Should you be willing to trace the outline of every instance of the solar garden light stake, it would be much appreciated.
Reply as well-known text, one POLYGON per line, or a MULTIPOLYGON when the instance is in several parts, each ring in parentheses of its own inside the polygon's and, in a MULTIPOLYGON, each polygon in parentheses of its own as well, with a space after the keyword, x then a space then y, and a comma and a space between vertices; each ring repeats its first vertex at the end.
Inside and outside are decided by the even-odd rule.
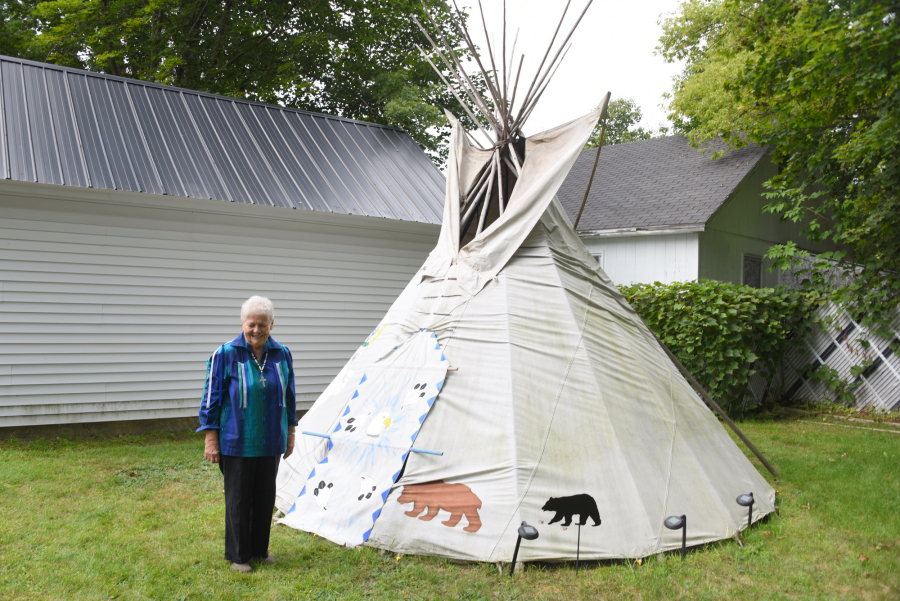
POLYGON ((742 494, 736 498, 736 502, 741 506, 748 507, 748 516, 747 525, 749 529, 752 522, 752 514, 753 506, 755 501, 752 491, 748 494, 742 494))
POLYGON ((577 577, 579 568, 580 558, 580 539, 581 523, 579 523, 578 526, 577 551, 576 549, 576 568, 575 573, 577 577))
POLYGON ((686 549, 686 515, 682 515, 680 516, 669 516, 664 520, 664 524, 668 529, 675 530, 682 529, 682 558, 684 561, 686 549))
POLYGON ((527 524, 524 520, 518 530, 518 536, 513 556, 509 574, 510 578, 512 576, 514 571, 521 541, 523 538, 527 540, 533 540, 538 538, 539 534, 536 528, 527 524))

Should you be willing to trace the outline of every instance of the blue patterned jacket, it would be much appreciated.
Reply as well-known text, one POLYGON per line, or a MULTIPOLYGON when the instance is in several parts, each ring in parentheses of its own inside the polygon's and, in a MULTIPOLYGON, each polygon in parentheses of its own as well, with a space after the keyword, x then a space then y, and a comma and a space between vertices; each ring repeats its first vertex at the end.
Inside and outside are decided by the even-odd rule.
POLYGON ((288 424, 297 425, 293 363, 289 349, 269 337, 263 352, 265 360, 262 376, 249 346, 242 335, 217 349, 207 362, 207 374, 199 414, 200 427, 197 431, 212 429, 219 430, 220 453, 224 455, 250 457, 281 455, 286 451, 288 424))

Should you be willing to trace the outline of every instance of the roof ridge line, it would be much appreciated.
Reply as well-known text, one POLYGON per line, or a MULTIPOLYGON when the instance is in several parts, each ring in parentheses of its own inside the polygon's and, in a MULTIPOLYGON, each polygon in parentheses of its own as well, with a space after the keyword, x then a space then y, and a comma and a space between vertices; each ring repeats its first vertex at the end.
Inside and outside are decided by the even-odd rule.
POLYGON ((325 118, 334 120, 359 124, 408 133, 401 128, 345 117, 262 102, 216 94, 132 78, 125 77, 83 69, 47 63, 0 54, 0 61, 17 62, 24 65, 53 69, 61 71, 140 85, 219 99, 228 101, 260 106, 325 118))

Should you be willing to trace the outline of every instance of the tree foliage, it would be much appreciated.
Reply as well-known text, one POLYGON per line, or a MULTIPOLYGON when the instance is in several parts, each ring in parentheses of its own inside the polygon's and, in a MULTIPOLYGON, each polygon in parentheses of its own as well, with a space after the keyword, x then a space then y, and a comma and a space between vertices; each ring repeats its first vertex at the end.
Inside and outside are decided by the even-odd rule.
MULTIPOLYGON (((900 300, 900 166, 900 152, 900 25, 897 20, 900 3, 883 0, 782 0, 771 2, 744 0, 686 0, 676 15, 664 21, 660 50, 668 60, 685 60, 685 68, 670 97, 673 123, 697 145, 719 135, 737 148, 750 141, 771 147, 782 172, 768 182, 770 203, 765 210, 806 225, 804 235, 811 240, 832 240, 847 250, 819 255, 843 262, 857 277, 832 290, 832 296, 880 334, 889 335, 887 325, 900 300)), ((775 267, 784 268, 809 255, 793 241, 769 250, 775 267)))
MULTIPOLYGON (((631 99, 612 99, 609 104, 605 135, 603 141, 603 145, 610 145, 648 139, 657 136, 652 130, 648 130, 638 125, 642 119, 643 115, 641 108, 631 99)), ((596 148, 600 143, 602 124, 598 124, 587 143, 585 148, 596 148)))
MULTIPOLYGON (((402 127, 436 158, 444 155, 448 128, 442 107, 463 116, 459 105, 416 49, 416 43, 427 48, 427 40, 412 21, 413 14, 425 21, 421 4, 414 0, 167 0, 0 0, 0 12, 4 18, 0 48, 6 54, 212 93, 255 100, 402 127)), ((445 36, 455 44, 460 41, 440 3, 430 2, 445 36)))
POLYGON ((642 284, 618 287, 638 314, 717 402, 733 417, 740 417, 758 405, 749 390, 750 380, 756 370, 770 383, 763 401, 779 400, 779 391, 773 389, 771 384, 786 352, 792 344, 801 344, 808 326, 812 306, 803 293, 786 289, 761 289, 710 280, 701 280, 668 284, 642 284))
POLYGON ((10 56, 17 56, 30 59, 40 59, 39 55, 29 52, 29 42, 34 36, 37 26, 37 20, 32 13, 31 3, 19 0, 0 0, 0 54, 10 56))

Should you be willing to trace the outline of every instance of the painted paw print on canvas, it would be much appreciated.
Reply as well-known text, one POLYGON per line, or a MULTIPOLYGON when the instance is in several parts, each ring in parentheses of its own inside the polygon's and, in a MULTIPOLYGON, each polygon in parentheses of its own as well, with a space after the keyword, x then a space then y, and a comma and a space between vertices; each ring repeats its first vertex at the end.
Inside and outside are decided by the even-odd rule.
POLYGON ((416 383, 415 385, 405 396, 402 403, 401 408, 404 408, 413 404, 421 400, 425 400, 426 394, 427 381, 422 383, 416 383))
POLYGON ((329 500, 333 490, 333 483, 331 482, 326 483, 323 479, 314 489, 313 493, 315 496, 317 505, 324 510, 327 510, 326 505, 329 500))
POLYGON ((343 431, 350 432, 355 432, 370 414, 372 412, 365 412, 367 413, 352 416, 346 420, 346 426, 343 431))
POLYGON ((362 481, 360 485, 358 500, 369 499, 376 490, 376 485, 374 480, 367 476, 361 478, 362 481))

